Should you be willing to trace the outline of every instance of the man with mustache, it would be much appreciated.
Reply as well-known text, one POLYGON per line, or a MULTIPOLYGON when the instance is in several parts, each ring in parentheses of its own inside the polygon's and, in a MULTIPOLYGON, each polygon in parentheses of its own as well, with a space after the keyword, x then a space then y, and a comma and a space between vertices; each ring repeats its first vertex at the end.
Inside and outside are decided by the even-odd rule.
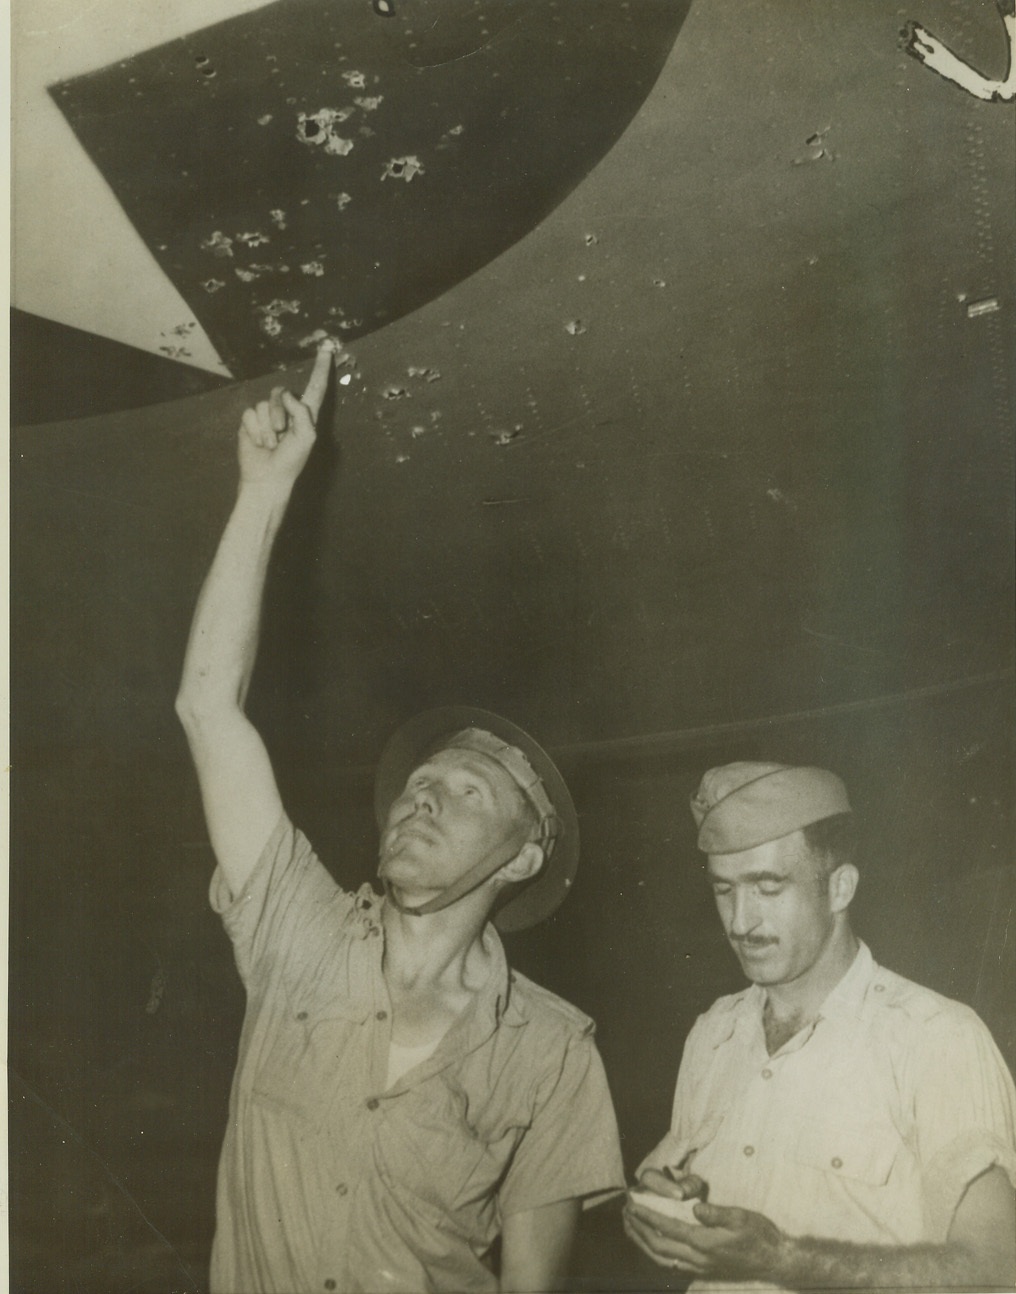
POLYGON ((281 389, 243 415, 239 436, 240 489, 195 614, 177 706, 195 761, 217 866, 210 895, 231 939, 248 998, 219 1172, 211 1286, 215 1294, 419 1291, 544 1291, 560 1288, 580 1207, 623 1186, 616 1122, 589 1018, 509 968, 496 929, 520 930, 547 917, 569 891, 578 859, 577 817, 565 784, 551 760, 528 735, 493 714, 461 710, 430 711, 401 728, 382 755, 375 786, 383 893, 342 891, 284 812, 266 748, 243 710, 255 658, 266 570, 293 487, 309 455, 333 360, 323 347, 302 400, 281 389))
POLYGON ((631 1193, 624 1213, 627 1233, 654 1261, 700 1278, 693 1289, 727 1288, 760 1281, 772 1288, 1011 1288, 1016 1276, 1016 1100, 1011 1077, 985 1026, 971 1010, 878 966, 851 929, 849 908, 857 882, 850 806, 842 780, 826 770, 738 762, 707 772, 691 804, 723 928, 752 987, 716 1002, 696 1023, 686 1043, 675 1095, 671 1130, 640 1167, 640 1190, 631 1193))

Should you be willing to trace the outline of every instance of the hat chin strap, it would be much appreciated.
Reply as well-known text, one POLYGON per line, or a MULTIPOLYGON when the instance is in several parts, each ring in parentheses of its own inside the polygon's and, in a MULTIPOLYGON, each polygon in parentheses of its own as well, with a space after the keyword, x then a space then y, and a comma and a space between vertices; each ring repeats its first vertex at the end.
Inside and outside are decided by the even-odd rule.
POLYGON ((520 850, 512 847, 504 857, 493 861, 483 860, 468 870, 456 881, 431 899, 417 906, 405 906, 396 897, 387 878, 382 881, 386 896, 400 914, 410 916, 424 916, 446 909, 471 893, 489 879, 503 866, 517 856, 520 850))

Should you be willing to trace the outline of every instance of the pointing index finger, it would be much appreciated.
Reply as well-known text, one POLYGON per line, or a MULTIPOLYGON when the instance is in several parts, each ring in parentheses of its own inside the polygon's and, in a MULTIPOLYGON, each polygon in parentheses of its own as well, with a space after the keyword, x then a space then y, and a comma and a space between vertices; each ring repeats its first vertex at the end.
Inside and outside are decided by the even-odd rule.
POLYGON ((310 411, 315 422, 327 391, 330 373, 333 367, 336 350, 334 342, 330 338, 322 343, 318 350, 314 366, 302 397, 303 403, 310 411))

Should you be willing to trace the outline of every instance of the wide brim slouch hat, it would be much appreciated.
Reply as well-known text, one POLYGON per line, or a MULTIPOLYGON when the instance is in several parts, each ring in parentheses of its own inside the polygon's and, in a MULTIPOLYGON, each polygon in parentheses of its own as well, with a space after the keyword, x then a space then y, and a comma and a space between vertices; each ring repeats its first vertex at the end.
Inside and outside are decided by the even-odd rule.
POLYGON ((441 749, 458 748, 479 752, 497 761, 508 773, 536 811, 541 823, 540 841, 546 860, 535 878, 504 892, 504 898, 491 919, 500 931, 509 933, 529 928, 550 916, 564 900, 576 876, 579 854, 578 816, 567 785, 551 757, 526 731, 501 716, 479 708, 455 706, 429 710, 415 716, 395 731, 382 752, 375 776, 374 800, 375 814, 379 829, 383 830, 391 804, 404 789, 409 774, 426 759, 441 749))

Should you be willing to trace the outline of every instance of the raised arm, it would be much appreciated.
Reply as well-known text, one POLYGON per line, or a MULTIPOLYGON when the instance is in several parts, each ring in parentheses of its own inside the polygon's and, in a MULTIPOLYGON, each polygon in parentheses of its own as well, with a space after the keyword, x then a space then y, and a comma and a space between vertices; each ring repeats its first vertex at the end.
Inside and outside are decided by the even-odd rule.
POLYGON ((257 651, 263 594, 270 556, 295 483, 314 445, 316 420, 326 391, 334 355, 330 342, 321 348, 302 400, 280 387, 273 390, 270 398, 244 413, 238 435, 240 481, 237 499, 197 602, 176 705, 196 767, 212 846, 233 895, 243 887, 280 816, 282 806, 268 754, 261 737, 245 715, 244 706, 257 651))

